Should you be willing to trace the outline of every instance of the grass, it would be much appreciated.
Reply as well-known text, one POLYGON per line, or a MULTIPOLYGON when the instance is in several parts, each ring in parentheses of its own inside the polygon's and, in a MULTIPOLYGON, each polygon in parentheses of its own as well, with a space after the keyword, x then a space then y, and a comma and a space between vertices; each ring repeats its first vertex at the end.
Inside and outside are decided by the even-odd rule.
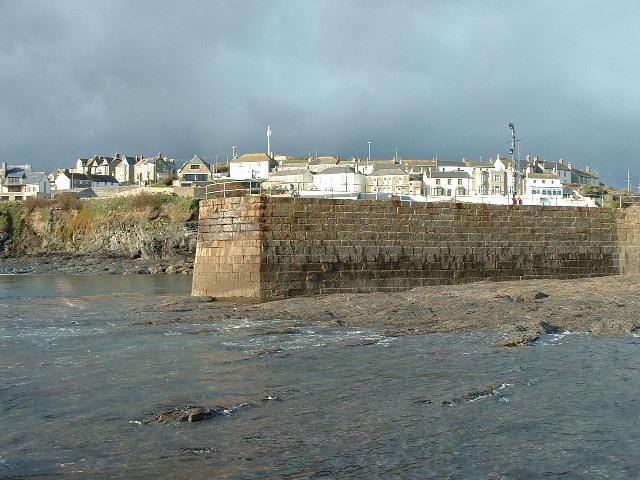
POLYGON ((20 202, 10 201, 12 202, 0 202, 0 237, 7 235, 5 241, 11 241, 17 237, 21 229, 25 213, 24 205, 20 202))

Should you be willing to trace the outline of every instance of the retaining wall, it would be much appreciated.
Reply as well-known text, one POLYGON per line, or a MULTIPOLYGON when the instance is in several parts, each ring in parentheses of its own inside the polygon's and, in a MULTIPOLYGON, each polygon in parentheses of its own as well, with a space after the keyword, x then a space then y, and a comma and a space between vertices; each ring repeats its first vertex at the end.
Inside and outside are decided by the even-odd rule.
POLYGON ((406 290, 417 286, 490 280, 495 281, 546 277, 559 278, 598 276, 640 271, 640 215, 638 211, 538 206, 509 206, 450 203, 404 203, 389 201, 358 201, 247 196, 201 202, 199 229, 193 280, 193 295, 271 299, 299 294, 406 290))

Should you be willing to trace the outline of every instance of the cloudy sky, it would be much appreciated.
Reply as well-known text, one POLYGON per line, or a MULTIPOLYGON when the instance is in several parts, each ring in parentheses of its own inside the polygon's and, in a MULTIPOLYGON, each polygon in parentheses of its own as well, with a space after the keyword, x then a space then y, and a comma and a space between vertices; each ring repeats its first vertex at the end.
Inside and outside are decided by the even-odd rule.
POLYGON ((31 163, 41 169, 71 165, 78 157, 100 153, 153 154, 161 151, 181 160, 196 154, 222 160, 235 144, 240 152, 266 150, 265 128, 271 124, 273 148, 276 152, 305 155, 311 152, 367 157, 367 141, 372 141, 372 158, 391 158, 396 147, 403 158, 486 158, 507 153, 509 137, 508 122, 516 122, 523 155, 531 152, 551 161, 561 157, 578 165, 589 164, 609 182, 622 185, 630 168, 634 186, 640 182, 638 162, 640 114, 640 3, 634 1, 566 0, 561 1, 419 0, 204 0, 200 1, 126 0, 0 0, 0 160, 31 163))

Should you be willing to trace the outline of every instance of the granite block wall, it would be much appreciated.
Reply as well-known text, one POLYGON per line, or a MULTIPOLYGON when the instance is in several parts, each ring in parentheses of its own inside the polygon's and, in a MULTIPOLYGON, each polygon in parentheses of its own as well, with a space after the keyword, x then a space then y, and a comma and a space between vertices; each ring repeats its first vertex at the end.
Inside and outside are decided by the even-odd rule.
POLYGON ((202 201, 193 283, 193 294, 223 297, 247 297, 265 300, 301 294, 346 292, 399 291, 422 285, 551 277, 562 278, 609 275, 636 270, 640 253, 640 214, 635 212, 621 214, 618 210, 535 206, 504 206, 450 203, 419 203, 262 197, 249 196, 202 201))

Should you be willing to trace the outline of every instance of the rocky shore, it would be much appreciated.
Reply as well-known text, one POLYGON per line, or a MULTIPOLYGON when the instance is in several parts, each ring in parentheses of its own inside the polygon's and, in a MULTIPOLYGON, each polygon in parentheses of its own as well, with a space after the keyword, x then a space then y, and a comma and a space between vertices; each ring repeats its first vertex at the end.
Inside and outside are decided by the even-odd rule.
MULTIPOLYGON (((512 347, 531 345, 546 334, 569 332, 588 332, 593 335, 640 335, 640 276, 611 276, 565 280, 532 280, 509 282, 484 282, 468 284, 421 287, 397 293, 343 294, 307 296, 263 303, 220 301, 210 297, 175 297, 137 307, 140 318, 136 324, 214 323, 240 319, 277 321, 277 328, 264 327, 264 322, 256 322, 255 334, 273 333, 287 335, 296 334, 301 325, 338 325, 346 328, 367 326, 377 328, 385 336, 417 335, 438 332, 492 331, 501 334, 501 346, 512 347)), ((212 331, 203 326, 202 333, 212 331)))
POLYGON ((70 256, 63 255, 52 255, 47 257, 25 256, 0 259, 0 274, 121 274, 125 275, 136 274, 180 274, 187 275, 193 273, 193 257, 189 256, 174 257, 159 259, 150 259, 118 257, 70 256))

